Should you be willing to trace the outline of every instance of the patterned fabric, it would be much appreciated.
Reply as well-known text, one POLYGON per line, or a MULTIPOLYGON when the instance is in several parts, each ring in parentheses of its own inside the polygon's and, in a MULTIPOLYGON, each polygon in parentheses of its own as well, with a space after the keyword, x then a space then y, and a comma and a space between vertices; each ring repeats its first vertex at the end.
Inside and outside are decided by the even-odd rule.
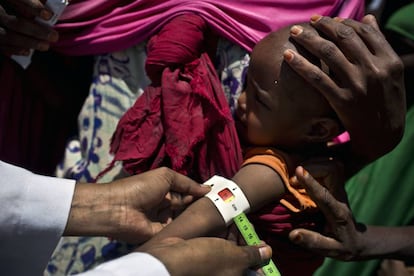
MULTIPOLYGON (((144 64, 146 56, 144 43, 126 50, 107 55, 97 56, 95 64, 93 79, 88 97, 79 116, 79 138, 69 142, 66 151, 65 157, 58 169, 57 174, 61 177, 73 177, 82 181, 92 181, 112 161, 113 156, 108 154, 109 150, 110 139, 121 116, 135 101, 149 82, 144 72, 144 64)), ((128 252, 132 246, 102 237, 63 237, 54 252, 44 275, 66 275, 73 274, 87 270, 103 262, 120 256, 128 252)), ((219 40, 217 48, 217 68, 222 85, 230 104, 233 111, 241 90, 249 62, 249 54, 240 47, 226 40, 219 40)), ((110 174, 106 174, 99 182, 108 182, 121 173, 121 167, 118 163, 116 169, 111 170, 110 174)))
MULTIPOLYGON (((64 158, 57 170, 57 176, 77 179, 84 182, 92 182, 103 169, 111 162, 113 157, 109 153, 110 138, 115 129, 119 119, 134 102, 139 95, 143 93, 143 88, 150 82, 144 73, 145 49, 145 44, 141 44, 125 51, 106 55, 98 56, 95 63, 93 78, 89 94, 79 115, 79 139, 72 140, 68 144, 64 158)), ((98 264, 128 252, 129 246, 125 244, 102 237, 63 237, 53 254, 46 271, 46 275, 66 275, 84 271, 98 264)), ((112 171, 98 181, 107 182, 112 180, 121 172, 122 166, 118 163, 112 171)))
MULTIPOLYGON (((103 169, 111 162, 113 157, 109 153, 109 147, 110 139, 115 129, 119 119, 130 107, 135 101, 138 96, 142 94, 144 87, 150 83, 144 72, 145 50, 145 45, 141 44, 122 52, 118 52, 111 54, 96 57, 93 80, 90 88, 90 92, 85 102, 78 119, 80 135, 79 139, 70 141, 67 147, 64 160, 58 168, 57 176, 71 178, 87 182, 92 182, 103 169)), ((120 171, 121 166, 117 165, 117 169, 112 170, 111 173, 100 179, 100 182, 107 182, 114 178, 120 171)))

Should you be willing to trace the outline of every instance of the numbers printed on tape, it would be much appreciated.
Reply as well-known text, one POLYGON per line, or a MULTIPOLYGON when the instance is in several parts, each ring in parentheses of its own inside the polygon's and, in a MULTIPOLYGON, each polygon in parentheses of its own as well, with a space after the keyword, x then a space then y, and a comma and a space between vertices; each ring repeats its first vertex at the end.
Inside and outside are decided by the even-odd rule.
MULTIPOLYGON (((260 244, 260 240, 258 236, 250 222, 244 213, 240 214, 234 218, 234 221, 239 230, 247 244, 250 245, 256 245, 260 244)), ((276 266, 272 260, 270 260, 268 264, 262 267, 263 272, 268 276, 279 276, 281 275, 276 266)))

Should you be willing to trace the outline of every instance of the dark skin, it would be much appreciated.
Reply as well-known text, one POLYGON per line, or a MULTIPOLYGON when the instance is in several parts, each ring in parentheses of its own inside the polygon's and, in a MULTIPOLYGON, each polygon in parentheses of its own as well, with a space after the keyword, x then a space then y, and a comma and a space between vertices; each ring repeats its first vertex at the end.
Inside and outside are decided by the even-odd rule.
POLYGON ((0 52, 5 55, 9 56, 14 54, 19 55, 28 55, 30 49, 41 51, 46 51, 50 48, 50 43, 58 41, 58 33, 50 27, 44 25, 34 20, 35 17, 39 17, 45 20, 51 19, 53 13, 45 7, 41 0, 5 0, 0 2, 0 52))
MULTIPOLYGON (((345 160, 357 157, 354 168, 359 168, 367 163, 384 154, 394 147, 401 139, 404 127, 405 117, 405 92, 403 80, 403 67, 401 61, 385 40, 372 16, 367 16, 360 22, 349 20, 339 20, 326 17, 314 16, 311 22, 312 26, 326 35, 327 39, 322 38, 313 28, 291 28, 291 34, 293 39, 326 63, 334 74, 327 74, 321 69, 308 61, 295 51, 289 49, 284 52, 284 58, 287 63, 312 86, 316 88, 327 100, 337 114, 345 128, 349 131, 352 142, 346 146, 351 151, 343 151, 345 160)), ((225 228, 224 221, 208 199, 201 199, 196 202, 159 234, 141 247, 143 249, 150 247, 152 243, 171 235, 178 235, 184 238, 208 234, 215 235, 221 232, 225 228), (197 221, 198 226, 194 228, 184 226, 190 221, 197 221)), ((242 169, 234 178, 245 193, 253 209, 258 209, 270 200, 277 198, 284 192, 280 185, 274 185, 280 182, 279 176, 272 169, 258 165, 251 172, 244 174, 242 169), (248 187, 251 187, 245 177, 253 179, 263 179, 264 183, 263 190, 267 192, 263 197, 256 191, 250 192, 248 187), (257 198, 253 193, 259 194, 257 198)), ((244 168, 251 167, 256 165, 249 165, 244 168)))
POLYGON ((259 267, 269 260, 272 252, 270 247, 265 245, 255 246, 238 246, 233 242, 220 238, 204 237, 202 238, 196 238, 188 240, 184 240, 177 238, 169 238, 162 241, 148 249, 147 252, 160 260, 166 267, 171 275, 177 276, 182 275, 198 275, 202 276, 217 275, 233 276, 243 275, 248 268, 254 269, 255 267, 259 267))
MULTIPOLYGON (((331 109, 323 97, 317 91, 312 91, 302 79, 283 62, 283 52, 285 48, 296 49, 294 45, 289 42, 289 28, 284 28, 267 36, 257 44, 252 53, 246 90, 247 97, 246 122, 248 133, 248 141, 253 145, 265 146, 278 148, 282 147, 295 152, 295 158, 299 159, 299 149, 304 144, 311 146, 329 141, 339 133, 335 122, 327 122, 327 115, 331 109)), ((208 235, 217 235, 226 229, 226 223, 208 198, 202 198, 190 206, 178 217, 151 240, 140 248, 150 248, 153 242, 172 236, 185 239, 208 235)), ((253 212, 272 202, 277 204, 279 199, 285 194, 285 185, 278 173, 268 166, 260 164, 249 164, 241 168, 232 179, 242 189, 250 204, 250 211, 253 212)))
POLYGON ((160 168, 137 175, 116 180, 110 183, 101 184, 93 183, 77 183, 72 201, 70 212, 64 235, 69 236, 106 236, 134 243, 140 243, 150 238, 158 232, 167 224, 171 222, 172 218, 196 198, 203 196, 210 188, 200 185, 187 177, 166 168, 160 168))
MULTIPOLYGON (((188 239, 203 236, 220 236, 226 229, 226 224, 212 202, 207 198, 201 198, 192 204, 172 222, 150 240, 139 247, 138 250, 145 251, 166 238, 171 237, 178 237, 184 239, 188 239)), ((251 207, 251 211, 257 210, 265 204, 271 201, 276 197, 280 197, 285 191, 281 180, 278 174, 273 170, 266 166, 253 164, 247 166, 239 171, 233 178, 243 191, 248 199, 251 207), (255 183, 260 182, 261 189, 257 189, 255 185, 250 185, 255 178, 255 183)))
MULTIPOLYGON (((182 209, 196 198, 204 195, 211 188, 202 186, 185 176, 166 168, 159 168, 148 172, 103 184, 91 183, 77 183, 73 197, 70 212, 64 235, 69 236, 75 235, 88 236, 107 236, 138 243, 146 240, 162 229, 172 218, 174 213, 182 209)), ((259 266, 270 259, 272 254, 271 248, 264 244, 256 246, 239 246, 227 240, 216 238, 200 238, 185 240, 178 238, 169 238, 153 244, 146 252, 154 256, 163 263, 171 275, 222 275, 240 275, 250 267, 254 268, 259 266), (189 257, 192 261, 188 262, 189 257)))
MULTIPOLYGON (((318 233, 304 229, 295 229, 290 234, 290 239, 295 243, 325 256, 345 261, 357 261, 378 258, 385 258, 405 260, 411 260, 414 256, 414 242, 412 238, 414 234, 414 226, 395 227, 369 226, 356 223, 352 214, 344 197, 333 196, 328 189, 320 184, 305 170, 301 167, 296 168, 296 176, 298 180, 306 189, 309 194, 319 207, 326 217, 329 231, 325 233, 318 233)), ((340 182, 334 184, 344 186, 340 182)))
MULTIPOLYGON (((314 49, 315 55, 330 64, 330 68, 335 71, 342 72, 352 81, 345 89, 340 80, 328 75, 323 75, 321 70, 316 68, 296 53, 289 52, 285 53, 285 59, 294 70, 300 74, 313 86, 323 92, 325 87, 329 87, 329 94, 324 95, 338 114, 345 127, 350 131, 352 139, 351 152, 354 156, 358 156, 362 164, 384 154, 396 145, 400 140, 403 130, 405 113, 401 107, 404 102, 404 87, 400 73, 402 69, 402 64, 387 47, 382 47, 378 53, 373 54, 366 45, 359 43, 355 36, 350 37, 346 43, 341 43, 342 39, 335 30, 344 27, 330 18, 323 18, 323 20, 312 22, 314 27, 325 34, 328 39, 323 39, 318 35, 307 30, 294 36, 295 40, 309 50, 314 49), (366 68, 361 64, 352 64, 354 70, 340 70, 349 65, 354 55, 362 50, 365 55, 371 68, 366 68), (376 118, 377 113, 385 115, 374 121, 375 127, 362 127, 349 129, 348 124, 356 119, 364 126, 372 126, 371 118, 376 118), (333 52, 345 54, 345 59, 329 54, 333 52), (366 138, 376 138, 376 145, 365 146, 374 140, 366 138), (395 78, 383 78, 391 73, 395 78), (339 44, 332 44, 331 40, 335 42, 339 41, 339 44), (326 49, 319 53, 319 49, 326 49), (352 110, 348 107, 352 106, 352 110)), ((38 24, 31 19, 40 13, 37 8, 30 8, 33 12, 28 16, 24 13, 23 19, 29 17, 30 24, 9 26, 10 22, 26 20, 11 16, 11 21, 7 21, 10 17, 8 7, 2 6, 2 16, 1 27, 10 26, 9 30, 18 28, 18 32, 12 31, 2 35, 0 42, 2 52, 8 54, 22 54, 30 48, 38 50, 47 50, 50 42, 57 39, 50 28, 43 28, 34 38, 27 34, 32 34, 31 28, 38 24), (17 32, 15 36, 9 35, 17 32), (14 41, 11 46, 9 41, 14 41)), ((389 44, 381 38, 381 34, 375 26, 374 18, 364 18, 363 23, 352 22, 347 25, 347 20, 343 24, 352 27, 359 37, 364 37, 364 41, 374 41, 380 45, 389 44)), ((41 3, 38 1, 20 0, 21 3, 41 3)), ((6 1, 16 3, 19 1, 6 1)))
POLYGON ((351 142, 342 148, 342 159, 346 161, 349 175, 351 175, 363 166, 388 152, 396 146, 401 139, 404 129, 406 108, 405 103, 405 92, 403 70, 403 63, 388 43, 381 32, 375 19, 372 15, 367 15, 359 22, 349 19, 334 19, 316 15, 312 17, 311 24, 315 29, 323 34, 327 38, 322 38, 313 28, 292 29, 292 38, 328 65, 331 73, 329 75, 307 61, 300 55, 288 49, 285 53, 285 59, 290 66, 322 94, 328 101, 351 136, 351 142))

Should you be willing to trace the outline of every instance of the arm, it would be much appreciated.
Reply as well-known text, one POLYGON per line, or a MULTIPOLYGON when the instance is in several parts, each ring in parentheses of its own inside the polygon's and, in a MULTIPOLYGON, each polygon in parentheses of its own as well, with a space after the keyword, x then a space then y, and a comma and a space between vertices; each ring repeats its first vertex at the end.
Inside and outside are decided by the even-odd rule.
POLYGON ((168 211, 166 217, 164 211, 176 210, 182 208, 196 197, 204 195, 211 188, 201 186, 190 179, 171 170, 164 168, 150 171, 145 173, 106 184, 77 184, 75 189, 75 181, 37 175, 25 170, 0 161, 0 206, 2 210, 0 214, 0 243, 2 247, 0 254, 0 268, 12 274, 25 275, 38 274, 42 272, 66 225, 64 235, 102 235, 141 242, 149 238, 163 227, 162 223, 168 223, 171 218, 168 211), (160 211, 161 217, 146 217, 149 210, 160 211), (24 249, 24 254, 15 251, 24 249))
POLYGON ((310 24, 315 28, 292 28, 291 33, 293 39, 326 63, 330 69, 328 74, 314 66, 297 53, 290 51, 285 52, 285 59, 291 67, 321 92, 335 110, 351 137, 350 150, 342 151, 347 162, 346 167, 352 169, 351 173, 391 150, 398 144, 402 136, 404 129, 406 105, 402 62, 383 36, 373 16, 367 15, 359 22, 348 19, 342 21, 327 17, 313 16, 310 24), (323 37, 317 33, 322 32, 323 37))
POLYGON ((120 179, 106 184, 78 183, 76 186, 69 217, 64 233, 68 236, 106 236, 130 242, 141 243, 154 235, 170 222, 175 212, 179 211, 196 198, 203 196, 211 188, 202 186, 185 176, 166 168, 160 168, 145 173, 120 179))
MULTIPOLYGON (((192 204, 179 216, 152 239, 140 247, 140 251, 151 247, 155 243, 169 237, 177 237, 185 239, 209 235, 219 235, 227 228, 223 219, 212 202, 207 198, 201 198, 192 204)), ((254 164, 250 164, 240 169, 233 179, 243 191, 249 202, 251 211, 255 211, 267 203, 279 199, 285 192, 285 187, 279 175, 272 169, 264 165, 254 164)))
POLYGON ((60 179, 36 175, 26 170, 5 163, 0 161, 0 242, 1 246, 0 255, 0 269, 11 275, 20 275, 41 274, 63 231, 68 216, 75 185, 75 180, 60 179))
POLYGON ((84 276, 143 275, 172 275, 176 276, 183 275, 223 275, 233 276, 244 275, 244 272, 250 267, 258 267, 271 258, 272 251, 270 247, 265 245, 255 246, 238 246, 231 242, 223 239, 215 238, 200 238, 185 240, 176 238, 172 238, 160 242, 149 249, 147 253, 132 253, 117 259, 101 265, 90 271, 80 274, 84 276))
POLYGON ((378 258, 413 259, 414 255, 414 241, 412 238, 414 234, 414 226, 396 227, 367 226, 356 223, 350 210, 346 202, 337 200, 326 188, 321 185, 308 173, 299 166, 296 171, 296 176, 299 182, 305 187, 310 195, 325 215, 330 231, 329 236, 303 229, 295 229, 290 233, 290 237, 293 242, 326 256, 346 261, 354 261, 378 258))

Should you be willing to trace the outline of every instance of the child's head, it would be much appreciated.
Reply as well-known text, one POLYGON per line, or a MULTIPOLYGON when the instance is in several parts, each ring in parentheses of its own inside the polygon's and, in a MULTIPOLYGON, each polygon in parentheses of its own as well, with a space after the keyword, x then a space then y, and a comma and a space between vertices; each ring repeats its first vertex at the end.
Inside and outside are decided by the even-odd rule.
POLYGON ((289 39, 289 27, 287 27, 269 34, 257 44, 253 50, 247 76, 247 84, 245 92, 241 97, 241 101, 246 100, 245 117, 248 141, 255 145, 277 146, 288 149, 295 149, 317 143, 327 142, 340 133, 341 126, 334 112, 324 97, 295 72, 283 60, 283 52, 287 49, 292 49, 298 52, 320 68, 320 60, 307 52, 289 39))

